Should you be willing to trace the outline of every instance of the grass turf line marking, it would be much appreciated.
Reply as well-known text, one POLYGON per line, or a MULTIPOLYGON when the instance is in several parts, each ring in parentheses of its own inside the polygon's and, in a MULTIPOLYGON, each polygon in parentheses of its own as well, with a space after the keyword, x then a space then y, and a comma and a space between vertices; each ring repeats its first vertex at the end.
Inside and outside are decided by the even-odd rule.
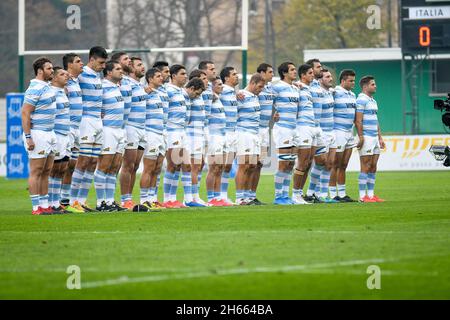
POLYGON ((382 259, 354 260, 325 263, 321 263, 306 265, 298 265, 275 267, 238 268, 225 270, 215 270, 207 271, 182 273, 173 275, 156 275, 132 278, 125 276, 113 279, 81 283, 81 288, 94 288, 134 283, 157 282, 175 280, 184 280, 196 278, 203 278, 217 276, 240 275, 255 273, 272 273, 295 272, 305 272, 312 271, 315 269, 328 269, 334 267, 343 267, 348 266, 376 264, 391 262, 395 262, 406 259, 417 258, 419 257, 402 257, 404 258, 382 259))
MULTIPOLYGON (((426 235, 431 234, 449 234, 449 232, 443 231, 393 231, 395 230, 387 231, 365 230, 244 230, 222 231, 216 231, 207 230, 203 231, 197 231, 195 232, 221 234, 219 233, 228 234, 244 234, 275 233, 293 233, 298 234, 302 232, 307 233, 339 234, 415 234, 413 235, 422 234, 426 235)), ((134 233, 139 234, 156 234, 163 235, 187 233, 193 233, 189 231, 184 232, 178 231, 163 234, 156 231, 143 231, 139 230, 119 231, 18 231, 2 230, 0 233, 24 234, 36 234, 40 235, 47 234, 97 234, 130 234, 134 233)))

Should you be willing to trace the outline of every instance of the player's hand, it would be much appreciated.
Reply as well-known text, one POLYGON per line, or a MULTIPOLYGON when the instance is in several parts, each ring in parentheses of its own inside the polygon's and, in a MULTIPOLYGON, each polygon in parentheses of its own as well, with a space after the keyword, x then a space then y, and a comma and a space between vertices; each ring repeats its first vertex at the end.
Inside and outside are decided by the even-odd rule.
POLYGON ((241 92, 238 92, 236 95, 237 100, 242 101, 245 99, 245 95, 241 92))
POLYGON ((381 149, 385 149, 386 147, 385 143, 382 137, 379 137, 379 141, 380 147, 381 149))
POLYGON ((278 112, 276 112, 273 117, 274 122, 278 122, 280 120, 280 116, 278 112))
POLYGON ((359 151, 362 147, 364 143, 364 138, 365 137, 361 136, 359 137, 359 141, 357 145, 357 148, 359 151))
POLYGON ((304 85, 299 81, 297 81, 295 82, 291 83, 298 88, 301 89, 302 89, 304 85))
POLYGON ((28 138, 27 140, 26 138, 27 150, 29 151, 33 151, 35 148, 35 144, 32 138, 28 138))
POLYGON ((149 86, 148 85, 145 89, 145 92, 148 94, 154 91, 154 89, 149 86))

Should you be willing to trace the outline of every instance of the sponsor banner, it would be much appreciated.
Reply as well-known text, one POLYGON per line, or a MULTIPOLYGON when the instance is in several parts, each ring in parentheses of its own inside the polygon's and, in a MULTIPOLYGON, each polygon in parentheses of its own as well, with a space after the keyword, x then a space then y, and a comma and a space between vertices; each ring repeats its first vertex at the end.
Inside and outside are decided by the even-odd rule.
MULTIPOLYGON (((410 135, 406 136, 384 136, 383 138, 386 144, 386 149, 382 150, 378 164, 378 171, 416 171, 439 170, 450 170, 450 168, 443 167, 443 162, 439 162, 435 160, 433 155, 428 151, 432 145, 445 145, 450 146, 450 135, 410 135)), ((348 171, 360 171, 359 153, 355 148, 348 167, 348 171)))
POLYGON ((7 145, 7 177, 15 179, 22 178, 27 178, 29 173, 28 162, 28 156, 24 146, 22 135, 23 134, 21 118, 21 110, 24 98, 24 94, 18 93, 8 93, 6 97, 7 127, 6 129, 7 145))
POLYGON ((7 161, 6 156, 6 144, 4 143, 0 143, 0 177, 5 177, 7 169, 6 171, 7 166, 6 165, 7 161))
MULTIPOLYGON (((450 146, 450 135, 418 135, 414 136, 385 136, 386 149, 382 151, 378 165, 378 171, 420 171, 443 170, 450 170, 450 168, 445 168, 442 162, 436 161, 429 151, 430 145, 446 145, 450 146)), ((6 176, 7 169, 6 144, 0 144, 0 177, 6 176)), ((354 149, 348 167, 348 171, 359 172, 360 168, 359 156, 358 151, 354 149)), ((264 171, 265 174, 273 174, 277 169, 277 158, 274 152, 270 161, 266 161, 264 171)), ((142 162, 137 173, 142 173, 142 162)), ((205 166, 205 173, 208 167, 205 166)))

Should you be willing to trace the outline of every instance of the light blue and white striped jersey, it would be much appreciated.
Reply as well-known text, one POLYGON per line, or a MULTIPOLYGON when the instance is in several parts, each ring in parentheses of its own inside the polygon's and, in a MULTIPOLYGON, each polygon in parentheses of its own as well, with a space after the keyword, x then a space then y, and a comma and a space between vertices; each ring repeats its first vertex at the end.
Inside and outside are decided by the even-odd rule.
POLYGON ((163 103, 161 99, 160 95, 158 91, 154 91, 147 94, 146 109, 146 118, 145 127, 146 131, 155 133, 162 136, 164 129, 164 114, 163 103))
POLYGON ((115 128, 124 128, 124 115, 125 107, 124 98, 121 91, 119 85, 112 82, 104 78, 102 82, 103 90, 102 105, 103 125, 104 127, 115 128))
POLYGON ((157 89, 161 100, 163 104, 164 120, 164 125, 168 124, 167 123, 169 107, 169 98, 167 92, 167 84, 164 84, 157 89))
POLYGON ((102 96, 103 92, 102 87, 102 79, 101 75, 93 70, 87 66, 83 66, 83 72, 78 76, 79 83, 82 93, 82 99, 83 109, 82 116, 85 117, 97 119, 101 119, 102 96))
POLYGON ((76 78, 69 78, 68 82, 66 86, 67 91, 67 95, 70 105, 69 109, 70 117, 70 124, 71 128, 78 130, 81 122, 83 110, 82 98, 82 94, 78 79, 76 78))
POLYGON ((356 98, 355 94, 351 91, 347 90, 340 86, 337 86, 333 92, 335 104, 334 105, 334 129, 346 132, 349 132, 353 130, 356 108, 356 98))
POLYGON ((52 86, 51 87, 54 92, 56 99, 56 108, 55 123, 54 130, 56 134, 64 136, 68 135, 70 131, 70 119, 69 110, 70 106, 68 98, 63 88, 60 88, 52 86))
POLYGON ((218 96, 214 94, 215 98, 211 106, 211 110, 208 116, 207 115, 208 121, 209 135, 217 135, 224 136, 226 128, 226 119, 225 110, 221 101, 218 96))
POLYGON ((283 81, 279 81, 278 83, 273 84, 274 100, 274 107, 276 111, 279 115, 279 121, 274 124, 275 127, 280 127, 294 130, 296 129, 297 117, 299 109, 299 92, 298 88, 283 81))
POLYGON ((378 129, 379 125, 377 116, 378 108, 377 102, 372 98, 363 93, 360 93, 358 97, 356 102, 357 108, 356 112, 363 114, 363 136, 378 137, 378 129))
POLYGON ((189 111, 187 114, 186 132, 188 136, 204 137, 204 128, 206 120, 205 108, 204 101, 202 96, 195 99, 189 99, 190 106, 189 111))
POLYGON ((130 112, 128 117, 127 126, 132 126, 139 129, 145 129, 146 113, 146 107, 147 93, 146 93, 143 85, 138 81, 134 79, 130 78, 130 80, 132 91, 132 99, 130 112))
POLYGON ((273 89, 272 83, 267 83, 264 88, 262 92, 258 95, 261 110, 260 113, 260 128, 269 128, 270 122, 272 116, 274 100, 275 97, 273 89))
POLYGON ((37 79, 33 79, 25 93, 24 102, 35 107, 35 110, 31 114, 31 129, 45 131, 53 131, 55 122, 56 106, 56 99, 55 94, 48 83, 37 79))
MULTIPOLYGON (((202 98, 204 102, 205 116, 206 116, 209 114, 213 100, 214 95, 212 89, 212 83, 210 82, 209 81, 208 86, 204 92, 203 90, 202 97, 202 98)), ((207 122, 204 123, 207 124, 207 122)))
POLYGON ((304 127, 316 127, 316 120, 314 111, 312 94, 309 86, 308 87, 305 83, 300 90, 299 107, 299 111, 297 121, 297 126, 304 127))
POLYGON ((223 91, 220 97, 222 103, 224 107, 226 116, 226 132, 231 132, 229 133, 235 132, 236 128, 237 120, 237 107, 238 103, 237 101, 235 89, 225 84, 223 86, 223 91))
POLYGON ((183 88, 180 88, 170 83, 166 87, 169 100, 169 106, 167 123, 166 127, 167 131, 171 132, 176 131, 181 131, 185 130, 186 125, 187 103, 185 96, 185 92, 183 88))
POLYGON ((334 102, 333 91, 324 89, 324 92, 323 90, 324 95, 322 103, 322 115, 320 121, 320 126, 323 132, 333 132, 334 130, 334 118, 333 114, 334 106, 334 102))
POLYGON ((255 134, 259 134, 260 120, 260 105, 258 96, 246 90, 239 91, 244 95, 244 99, 238 101, 238 112, 237 125, 236 130, 255 134))
POLYGON ((320 82, 316 79, 314 79, 312 83, 311 83, 309 87, 312 98, 314 115, 315 122, 315 126, 318 127, 320 126, 320 122, 322 115, 322 103, 324 96, 324 91, 320 84, 320 82))
POLYGON ((125 75, 124 75, 120 83, 120 89, 122 96, 124 99, 124 126, 127 124, 132 102, 132 95, 131 78, 125 75))

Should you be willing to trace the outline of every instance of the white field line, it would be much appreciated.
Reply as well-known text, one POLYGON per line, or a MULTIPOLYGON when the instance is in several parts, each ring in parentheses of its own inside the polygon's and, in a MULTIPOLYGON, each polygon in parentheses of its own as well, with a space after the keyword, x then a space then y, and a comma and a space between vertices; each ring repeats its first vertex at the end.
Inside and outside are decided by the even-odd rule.
MULTIPOLYGON (((82 288, 93 288, 134 283, 141 283, 156 282, 176 280, 183 280, 197 278, 204 278, 216 276, 243 275, 257 273, 276 273, 299 272, 303 272, 314 273, 314 269, 323 269, 330 273, 334 270, 327 271, 331 268, 340 267, 362 265, 368 265, 390 262, 395 262, 403 259, 395 258, 397 259, 378 259, 358 260, 340 261, 336 262, 286 266, 272 267, 239 268, 209 271, 188 272, 175 274, 159 275, 155 275, 131 278, 124 276, 118 278, 89 282, 85 282, 81 284, 82 288)), ((357 274, 364 274, 364 270, 363 272, 357 274)))
MULTIPOLYGON (((174 273, 184 274, 201 273, 206 273, 209 275, 220 274, 222 270, 253 270, 253 272, 287 272, 292 271, 310 273, 341 273, 352 273, 352 270, 343 270, 329 269, 332 267, 337 267, 357 265, 363 264, 369 261, 373 263, 392 262, 397 262, 403 260, 430 258, 446 257, 450 254, 430 254, 425 255, 396 257, 398 258, 359 260, 353 260, 340 262, 326 263, 317 263, 309 265, 280 266, 278 267, 262 267, 231 269, 220 269, 221 267, 210 266, 209 271, 201 270, 196 270, 185 268, 151 268, 117 269, 92 267, 82 267, 81 272, 100 273, 163 273, 169 276, 174 273), (320 269, 323 271, 319 271, 314 269, 320 269)), ((59 267, 54 268, 0 268, 0 273, 65 273, 67 268, 59 267)), ((383 270, 383 273, 387 275, 405 274, 410 273, 413 275, 416 273, 405 271, 391 271, 383 270)), ((437 275, 437 273, 432 272, 427 275, 437 275)), ((418 275, 423 275, 427 273, 417 272, 418 275)))
MULTIPOLYGON (((450 231, 401 231, 403 230, 395 231, 359 230, 244 230, 222 231, 211 231, 207 230, 205 231, 197 231, 194 233, 211 233, 215 235, 220 234, 250 234, 273 233, 291 233, 300 234, 305 233, 342 234, 411 234, 415 235, 422 234, 426 235, 429 234, 446 234, 450 235, 450 231)), ((15 234, 36 234, 40 235, 47 234, 91 234, 95 235, 110 234, 148 234, 169 235, 187 233, 193 233, 189 231, 185 232, 177 231, 163 233, 152 231, 131 230, 127 231, 50 231, 26 231, 2 230, 0 234, 4 233, 15 234)))

